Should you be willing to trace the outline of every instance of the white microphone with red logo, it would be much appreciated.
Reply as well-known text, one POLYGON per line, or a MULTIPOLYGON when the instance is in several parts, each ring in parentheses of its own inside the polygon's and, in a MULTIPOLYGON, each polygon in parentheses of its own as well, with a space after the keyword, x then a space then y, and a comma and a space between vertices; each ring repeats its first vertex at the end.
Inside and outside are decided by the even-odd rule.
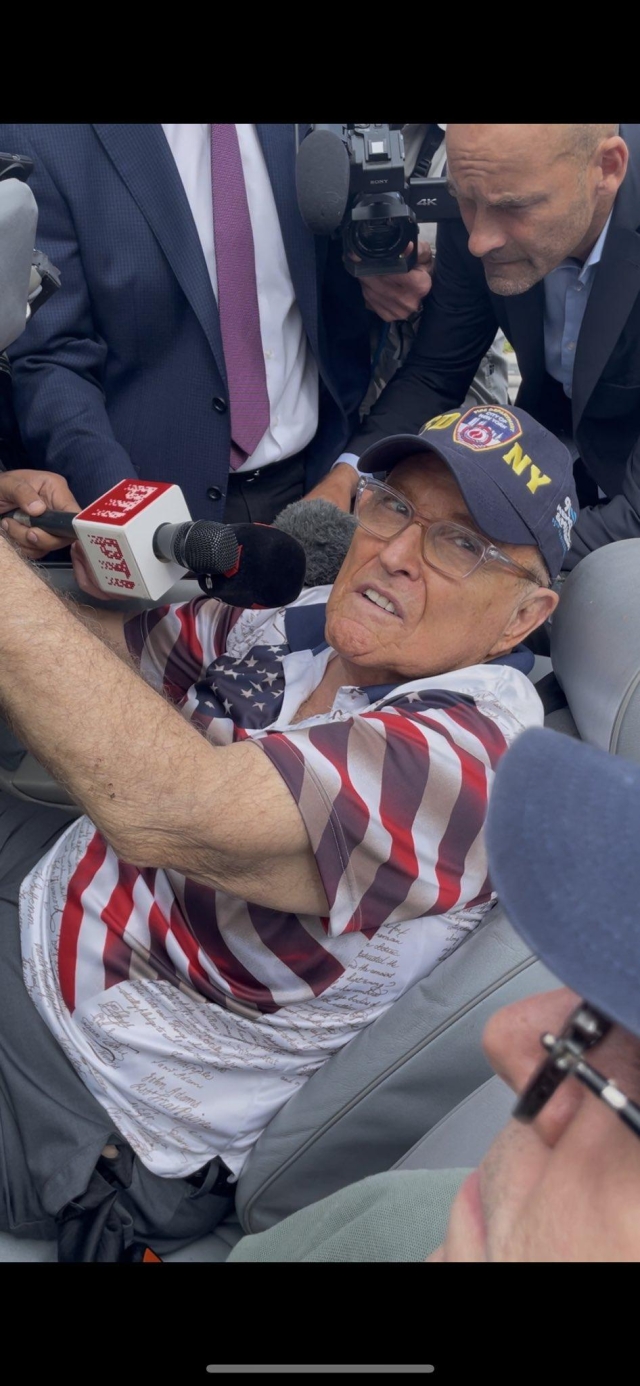
POLYGON ((102 591, 155 601, 185 574, 188 566, 158 558, 154 544, 154 537, 161 526, 190 520, 190 514, 181 489, 175 484, 124 480, 75 516, 72 521, 74 534, 80 542, 95 579, 102 591))
POLYGON ((123 480, 77 514, 49 511, 35 517, 16 510, 8 515, 24 524, 80 543, 99 589, 115 597, 128 596, 155 602, 189 571, 200 577, 203 591, 233 606, 284 607, 298 596, 304 581, 306 561, 303 547, 293 536, 267 525, 245 523, 232 525, 204 520, 192 521, 183 493, 176 484, 123 480))

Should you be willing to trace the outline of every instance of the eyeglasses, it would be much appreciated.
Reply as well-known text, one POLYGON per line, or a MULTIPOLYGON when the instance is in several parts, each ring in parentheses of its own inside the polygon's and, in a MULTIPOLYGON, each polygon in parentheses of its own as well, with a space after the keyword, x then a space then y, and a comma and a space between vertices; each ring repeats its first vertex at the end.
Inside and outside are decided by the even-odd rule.
POLYGON ((422 556, 428 565, 447 576, 459 579, 466 579, 484 562, 497 562, 541 587, 547 585, 533 573, 510 559, 492 544, 467 528, 451 522, 430 521, 421 515, 407 498, 383 483, 362 478, 359 482, 355 497, 354 514, 358 525, 378 539, 391 539, 416 522, 423 530, 422 556))
POLYGON ((613 1079, 605 1079, 583 1059, 583 1053, 603 1039, 611 1028, 611 1023, 584 1000, 570 1016, 559 1037, 548 1034, 541 1035, 541 1042, 548 1055, 519 1099, 513 1111, 513 1117, 528 1124, 537 1116, 567 1076, 574 1076, 604 1102, 640 1137, 640 1107, 625 1096, 613 1079))

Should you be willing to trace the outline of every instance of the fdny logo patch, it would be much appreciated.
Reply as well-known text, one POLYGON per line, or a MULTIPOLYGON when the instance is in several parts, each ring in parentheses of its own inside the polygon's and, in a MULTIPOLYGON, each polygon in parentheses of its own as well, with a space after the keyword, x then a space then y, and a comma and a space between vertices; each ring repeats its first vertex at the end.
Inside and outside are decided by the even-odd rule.
POLYGON ((474 407, 462 415, 454 430, 453 441, 478 452, 500 447, 522 435, 522 428, 517 418, 508 410, 499 406, 474 407))

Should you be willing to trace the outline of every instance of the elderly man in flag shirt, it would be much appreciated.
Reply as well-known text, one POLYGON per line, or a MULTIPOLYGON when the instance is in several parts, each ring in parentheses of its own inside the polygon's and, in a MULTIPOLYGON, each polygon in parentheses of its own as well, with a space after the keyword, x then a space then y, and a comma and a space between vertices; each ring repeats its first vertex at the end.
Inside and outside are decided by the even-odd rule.
MULTIPOLYGON (((309 589, 287 609, 241 611, 207 598, 134 616, 68 608, 0 537, 0 576, 5 596, 0 645, 0 704, 24 742, 68 789, 87 814, 65 826, 46 812, 24 824, 24 804, 0 800, 0 1113, 6 1150, 0 1226, 53 1236, 87 1188, 97 1162, 128 1153, 128 1206, 135 1230, 160 1251, 208 1229, 179 1211, 216 1161, 235 1178, 262 1129, 309 1076, 457 946, 493 900, 483 841, 484 816, 496 763, 520 730, 543 721, 540 699, 526 676, 533 659, 521 643, 556 607, 552 582, 560 568, 576 515, 569 454, 562 444, 521 411, 483 406, 431 420, 419 435, 383 440, 362 460, 367 472, 390 473, 386 484, 363 477, 353 542, 334 587, 309 589), (171 1229, 160 1189, 173 1191, 171 1229)), ((20 478, 0 478, 0 504, 20 478)))

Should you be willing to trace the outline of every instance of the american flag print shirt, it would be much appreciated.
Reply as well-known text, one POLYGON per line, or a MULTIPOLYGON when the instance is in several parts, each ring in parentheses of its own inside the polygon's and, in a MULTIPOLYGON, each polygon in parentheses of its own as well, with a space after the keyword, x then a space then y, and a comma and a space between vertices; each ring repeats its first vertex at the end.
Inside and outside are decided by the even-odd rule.
POLYGON ((285 611, 240 612, 208 598, 143 613, 125 625, 128 646, 146 680, 164 693, 215 746, 251 736, 288 784, 306 826, 330 908, 326 918, 275 911, 192 881, 171 870, 139 869, 119 860, 86 816, 71 825, 22 885, 21 922, 25 982, 35 1004, 84 1081, 144 1163, 163 1177, 190 1174, 218 1154, 236 1174, 264 1126, 311 1074, 461 943, 492 902, 482 825, 495 768, 510 741, 526 727, 542 723, 542 705, 515 658, 394 686, 340 688, 330 712, 291 725, 298 708, 318 684, 333 653, 324 640, 324 612, 329 588, 310 589, 285 611))

